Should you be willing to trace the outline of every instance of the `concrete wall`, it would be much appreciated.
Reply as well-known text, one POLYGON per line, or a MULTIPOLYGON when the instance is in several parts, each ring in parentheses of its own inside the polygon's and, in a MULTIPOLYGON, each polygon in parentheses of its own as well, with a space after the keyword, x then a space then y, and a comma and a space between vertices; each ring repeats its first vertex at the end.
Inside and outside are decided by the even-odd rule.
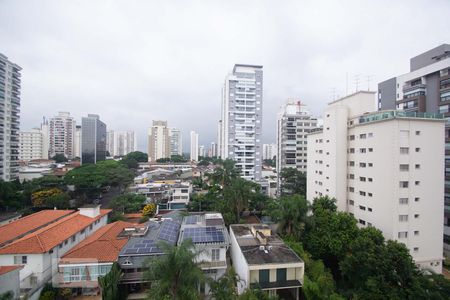
POLYGON ((9 292, 9 291, 13 293, 13 299, 18 299, 20 295, 20 284, 19 273, 19 269, 17 269, 10 272, 0 275, 0 295, 9 292))

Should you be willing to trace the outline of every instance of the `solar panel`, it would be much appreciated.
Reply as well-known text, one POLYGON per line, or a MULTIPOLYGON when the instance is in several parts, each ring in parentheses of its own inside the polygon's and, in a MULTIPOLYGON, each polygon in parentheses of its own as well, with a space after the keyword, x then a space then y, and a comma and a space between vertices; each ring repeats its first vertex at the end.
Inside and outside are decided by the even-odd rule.
POLYGON ((198 220, 197 216, 196 215, 193 215, 185 217, 185 224, 192 225, 192 224, 196 224, 198 220))
POLYGON ((180 226, 181 225, 176 222, 172 221, 164 221, 161 226, 160 231, 158 234, 158 238, 172 243, 176 243, 178 236, 180 226))
POLYGON ((154 241, 155 240, 150 240, 146 239, 141 242, 148 244, 149 243, 153 243, 154 241))
POLYGON ((123 253, 128 254, 136 254, 138 251, 138 249, 128 249, 123 253))
POLYGON ((223 242, 225 241, 223 231, 214 227, 199 227, 195 228, 185 228, 183 236, 183 240, 189 239, 190 238, 195 243, 216 243, 223 242))
POLYGON ((135 243, 134 248, 139 248, 144 247, 147 245, 145 244, 136 244, 135 243))

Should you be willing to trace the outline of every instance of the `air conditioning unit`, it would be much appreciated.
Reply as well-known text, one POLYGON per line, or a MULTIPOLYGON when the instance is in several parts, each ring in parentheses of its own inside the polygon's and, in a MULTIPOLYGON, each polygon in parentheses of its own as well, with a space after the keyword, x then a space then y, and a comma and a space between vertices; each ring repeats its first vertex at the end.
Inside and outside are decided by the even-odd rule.
POLYGON ((264 251, 265 250, 265 246, 261 245, 260 247, 259 245, 259 250, 264 251))

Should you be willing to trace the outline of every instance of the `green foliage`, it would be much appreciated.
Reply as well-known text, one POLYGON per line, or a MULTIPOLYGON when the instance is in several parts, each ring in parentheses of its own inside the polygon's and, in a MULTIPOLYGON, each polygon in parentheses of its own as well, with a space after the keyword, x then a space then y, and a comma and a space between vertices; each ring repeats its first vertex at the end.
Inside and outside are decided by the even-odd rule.
MULTIPOLYGON (((5 182, 0 180, 0 210, 14 211, 25 207, 27 203, 26 198, 20 191, 21 188, 14 182, 5 182)), ((27 199, 31 202, 31 197, 27 199)))
POLYGON ((278 300, 279 298, 280 297, 274 296, 269 296, 268 293, 263 291, 259 289, 246 289, 243 294, 240 295, 238 299, 241 300, 278 300))
POLYGON ((126 157, 125 157, 120 160, 120 163, 130 169, 137 169, 138 167, 138 163, 135 159, 126 157))
POLYGON ((0 294, 0 300, 13 300, 14 296, 13 292, 11 291, 7 291, 7 292, 0 294))
POLYGON ((134 151, 136 152, 131 152, 127 154, 124 158, 125 159, 130 159, 134 160, 139 163, 140 162, 148 162, 148 155, 145 153, 138 151, 134 151))
POLYGON ((239 223, 241 214, 244 210, 248 209, 252 199, 255 195, 255 194, 259 189, 259 185, 253 182, 252 182, 239 177, 235 178, 232 178, 229 184, 225 185, 223 189, 223 196, 222 203, 219 202, 221 212, 224 213, 227 218, 225 221, 229 224, 232 223, 239 223), (229 218, 232 216, 231 221, 229 218))
POLYGON ((226 159, 226 160, 222 162, 221 166, 216 168, 213 173, 209 175, 210 182, 214 185, 218 185, 223 188, 230 185, 232 180, 238 178, 240 175, 240 171, 235 168, 235 164, 233 160, 230 159, 226 159))
POLYGON ((66 209, 70 208, 70 196, 66 193, 61 193, 63 194, 59 194, 51 196, 46 199, 45 206, 50 208, 54 208, 55 207, 58 209, 66 209))
POLYGON ((148 299, 163 299, 184 300, 199 299, 199 284, 204 281, 204 274, 195 261, 199 254, 195 249, 191 240, 185 240, 177 247, 164 244, 159 245, 164 251, 165 255, 151 259, 147 262, 148 270, 145 275, 147 279, 151 282, 151 288, 148 294, 148 299))
POLYGON ((306 197, 306 175, 302 172, 294 168, 283 168, 279 174, 281 181, 281 188, 280 186, 281 195, 287 195, 298 194, 306 197))
POLYGON ((120 281, 123 276, 124 275, 115 261, 112 266, 110 271, 105 275, 98 278, 98 281, 101 288, 102 300, 120 300, 125 298, 125 296, 122 289, 119 289, 119 285, 120 281))
POLYGON ((141 195, 129 193, 130 194, 125 194, 114 197, 110 203, 110 208, 112 208, 114 212, 129 213, 135 213, 139 212, 147 198, 143 195, 141 195))
POLYGON ((337 210, 336 201, 334 198, 330 198, 327 196, 323 196, 318 198, 313 199, 312 209, 313 213, 314 213, 319 210, 327 210, 331 212, 336 212, 337 210))
POLYGON ((63 154, 57 154, 54 156, 50 158, 55 161, 57 163, 67 162, 68 161, 67 157, 63 154))
POLYGON ((300 238, 304 231, 306 222, 306 218, 308 210, 308 203, 304 197, 299 195, 292 195, 290 196, 282 196, 280 199, 272 201, 267 212, 269 216, 271 216, 273 221, 279 222, 281 233, 288 235, 292 235, 298 238, 300 238))
POLYGON ((161 158, 156 160, 156 162, 161 163, 183 163, 189 161, 183 156, 177 155, 173 155, 169 158, 161 158))
POLYGON ((220 300, 235 300, 238 296, 236 286, 239 281, 239 277, 234 270, 231 266, 221 278, 216 280, 211 278, 209 281, 210 289, 210 293, 213 299, 220 300))
POLYGON ((276 166, 276 160, 274 156, 274 159, 264 159, 263 161, 264 165, 265 165, 275 168, 276 166))

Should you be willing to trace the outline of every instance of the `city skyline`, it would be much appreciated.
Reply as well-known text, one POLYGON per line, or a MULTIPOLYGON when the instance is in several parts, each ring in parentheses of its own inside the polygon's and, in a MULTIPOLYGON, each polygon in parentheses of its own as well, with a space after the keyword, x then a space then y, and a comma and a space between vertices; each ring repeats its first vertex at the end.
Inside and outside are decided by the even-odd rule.
POLYGON ((21 130, 26 131, 39 125, 42 117, 54 115, 59 111, 69 111, 78 122, 87 113, 98 113, 111 128, 137 131, 138 150, 146 151, 146 130, 154 119, 164 119, 183 132, 183 148, 189 149, 189 131, 199 131, 200 143, 205 145, 217 140, 215 127, 220 111, 221 86, 224 74, 230 73, 232 65, 239 63, 263 65, 266 71, 263 117, 262 143, 275 142, 276 130, 276 111, 289 98, 300 98, 316 117, 332 99, 355 91, 355 74, 359 74, 358 89, 367 89, 367 75, 372 90, 376 90, 377 84, 392 75, 408 73, 408 58, 446 42, 450 4, 440 0, 432 6, 420 1, 390 4, 385 1, 363 4, 356 1, 343 6, 333 2, 322 4, 288 2, 283 5, 266 3, 256 6, 251 3, 241 3, 238 10, 233 2, 218 4, 196 2, 192 4, 156 2, 122 6, 117 3, 74 3, 49 1, 39 2, 30 1, 25 5, 12 1, 3 1, 0 12, 0 36, 3 42, 2 53, 23 68, 21 119, 21 130), (396 16, 420 14, 424 9, 428 13, 421 17, 409 20, 407 29, 396 16), (401 37, 403 47, 391 42, 394 27, 396 36, 401 37), (433 34, 427 34, 425 23, 435 24, 433 34), (190 23, 190 18, 201 16, 201 22, 190 23), (34 8, 41 10, 40 14, 28 14, 34 8), (236 34, 237 30, 246 27, 245 33, 236 34), (202 82, 202 89, 198 89, 197 82, 202 82), (187 111, 193 118, 184 117, 187 111), (420 44, 415 38, 421 36, 420 44), (174 5, 183 7, 174 10, 174 5))

